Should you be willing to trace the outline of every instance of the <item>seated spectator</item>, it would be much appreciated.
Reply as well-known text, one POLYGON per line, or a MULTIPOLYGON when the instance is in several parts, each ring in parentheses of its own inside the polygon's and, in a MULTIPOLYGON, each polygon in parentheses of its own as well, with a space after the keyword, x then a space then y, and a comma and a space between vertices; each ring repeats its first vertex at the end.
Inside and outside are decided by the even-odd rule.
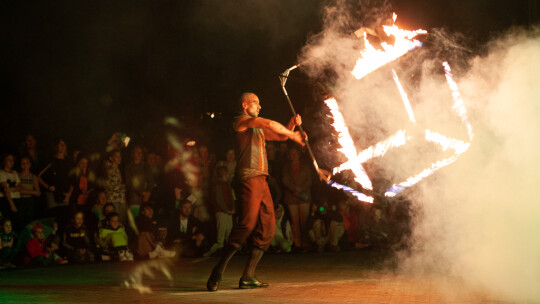
POLYGON ((131 211, 134 216, 137 216, 139 211, 139 206, 143 203, 149 201, 150 195, 154 184, 150 168, 143 160, 143 149, 137 145, 132 152, 132 158, 131 162, 127 164, 124 170, 127 194, 127 202, 131 211))
POLYGON ((234 193, 231 184, 230 175, 226 166, 220 166, 217 170, 218 179, 214 188, 212 196, 213 197, 217 231, 217 237, 216 242, 211 246, 210 250, 205 253, 204 256, 209 256, 213 254, 224 247, 225 241, 228 239, 233 226, 233 215, 235 214, 234 201, 234 193))
POLYGON ((13 259, 15 255, 15 251, 13 246, 14 244, 14 240, 15 236, 12 230, 12 225, 11 220, 7 219, 8 218, 3 218, 0 222, 0 268, 9 267, 15 267, 12 263, 13 259))
POLYGON ((152 259, 159 258, 175 257, 175 251, 169 251, 164 248, 164 242, 166 237, 167 231, 166 227, 160 226, 154 216, 154 211, 152 205, 149 203, 144 203, 140 205, 140 213, 136 218, 136 224, 139 232, 137 242, 137 253, 139 257, 144 258, 148 257, 152 259))
MULTIPOLYGON (((99 191, 96 196, 94 204, 92 208, 92 212, 96 217, 98 221, 99 222, 104 220, 105 219, 104 208, 107 203, 107 199, 105 191, 99 191)), ((114 205, 110 204, 113 207, 114 209, 114 205)))
POLYGON ((290 253, 293 244, 291 227, 290 222, 287 217, 285 213, 284 207, 280 204, 275 210, 276 226, 276 233, 271 243, 271 249, 278 253, 283 252, 290 253))
POLYGON ((32 221, 34 217, 35 200, 38 199, 41 194, 37 176, 32 173, 31 168, 31 160, 27 157, 22 157, 20 163, 21 167, 21 171, 19 175, 20 181, 21 181, 19 191, 21 195, 17 209, 18 209, 16 218, 19 225, 17 231, 19 231, 32 221))
POLYGON ((330 209, 327 201, 324 197, 321 202, 321 203, 312 207, 311 216, 312 224, 309 232, 309 236, 312 242, 314 242, 317 246, 317 250, 320 252, 324 251, 327 245, 330 251, 340 251, 339 242, 345 231, 343 224, 343 220, 340 214, 334 210, 330 209))
MULTIPOLYGON (((0 212, 3 217, 8 218, 14 220, 17 215, 18 208, 17 207, 20 198, 20 194, 18 189, 20 186, 20 179, 18 173, 13 169, 14 163, 14 157, 12 154, 8 154, 3 158, 3 163, 2 170, 0 170, 0 184, 2 188, 0 192, 0 212)), ((15 226, 18 228, 19 224, 15 222, 15 226)))
MULTIPOLYGON (((115 206, 111 203, 106 203, 103 207, 101 213, 103 215, 103 219, 102 220, 98 222, 98 229, 106 226, 107 224, 107 215, 111 213, 116 212, 115 206)), ((119 224, 122 225, 122 223, 119 224)))
POLYGON ((205 237, 202 226, 202 223, 192 215, 192 205, 190 201, 186 199, 180 201, 180 205, 176 215, 173 219, 169 228, 168 231, 169 238, 173 243, 178 256, 192 257, 201 255, 203 251, 205 237))
MULTIPOLYGON (((119 220, 119 214, 115 212, 112 212, 108 214, 107 213, 105 225, 99 229, 99 235, 100 245, 104 252, 104 255, 109 257, 117 259, 121 262, 126 261, 133 261, 133 255, 128 247, 128 237, 124 227, 119 220)), ((104 261, 108 259, 102 257, 104 261)))
POLYGON ((47 266, 53 264, 64 264, 68 262, 60 257, 55 253, 58 248, 58 244, 53 234, 46 240, 43 227, 39 224, 34 226, 31 230, 32 234, 32 238, 27 242, 26 246, 26 250, 25 254, 23 258, 23 264, 33 266, 47 266))
POLYGON ((92 253, 92 249, 88 230, 84 224, 84 215, 82 211, 80 211, 73 214, 70 225, 65 228, 63 236, 63 247, 66 248, 68 260, 73 263, 79 263, 94 262, 94 254, 92 253))

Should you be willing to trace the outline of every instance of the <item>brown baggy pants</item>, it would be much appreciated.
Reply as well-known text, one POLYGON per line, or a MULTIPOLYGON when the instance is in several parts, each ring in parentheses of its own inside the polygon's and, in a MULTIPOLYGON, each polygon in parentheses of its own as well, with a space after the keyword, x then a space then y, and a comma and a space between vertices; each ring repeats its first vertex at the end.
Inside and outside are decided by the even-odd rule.
POLYGON ((267 250, 274 236, 276 231, 273 201, 270 192, 265 175, 250 178, 242 181, 238 196, 239 200, 239 218, 238 223, 234 225, 229 238, 229 244, 239 249, 245 241, 251 236, 250 240, 251 245, 263 250, 267 250))

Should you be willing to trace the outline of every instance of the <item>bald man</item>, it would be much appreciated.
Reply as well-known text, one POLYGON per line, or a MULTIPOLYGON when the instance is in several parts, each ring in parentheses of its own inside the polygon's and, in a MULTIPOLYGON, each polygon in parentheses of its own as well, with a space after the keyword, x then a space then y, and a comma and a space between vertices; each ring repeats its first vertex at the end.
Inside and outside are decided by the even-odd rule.
POLYGON ((236 137, 236 150, 238 159, 236 173, 240 181, 240 188, 237 194, 239 201, 239 221, 233 228, 227 245, 220 260, 213 270, 207 284, 207 290, 212 291, 217 291, 224 271, 229 261, 236 252, 250 236, 251 253, 243 274, 239 282, 239 288, 244 289, 253 288, 268 287, 267 283, 260 282, 255 277, 255 269, 264 252, 268 249, 276 231, 273 202, 267 182, 268 172, 268 165, 266 151, 266 141, 283 141, 290 139, 301 145, 305 145, 300 131, 294 131, 295 127, 301 125, 301 117, 297 115, 291 118, 286 127, 275 121, 259 117, 261 107, 259 99, 254 93, 243 93, 240 99, 241 113, 234 119, 233 126, 236 137))

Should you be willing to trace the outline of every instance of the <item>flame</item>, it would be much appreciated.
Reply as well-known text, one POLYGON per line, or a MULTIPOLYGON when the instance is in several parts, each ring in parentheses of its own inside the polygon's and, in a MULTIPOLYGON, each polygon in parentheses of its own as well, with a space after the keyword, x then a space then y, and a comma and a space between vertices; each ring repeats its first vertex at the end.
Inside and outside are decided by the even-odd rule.
POLYGON ((355 176, 355 180, 365 189, 373 190, 371 181, 362 165, 362 161, 359 161, 355 146, 338 106, 335 98, 324 100, 333 115, 334 121, 333 125, 338 134, 338 141, 341 146, 338 150, 344 154, 348 160, 348 161, 337 168, 334 168, 333 173, 337 173, 347 169, 351 169, 355 176))
MULTIPOLYGON (((357 153, 355 146, 343 117, 340 111, 335 98, 330 98, 324 101, 329 108, 334 119, 333 126, 338 134, 338 141, 341 146, 338 150, 345 155, 347 161, 333 169, 334 174, 349 169, 355 174, 355 181, 362 185, 364 189, 372 190, 372 183, 362 164, 373 158, 385 155, 390 149, 402 146, 414 137, 407 136, 405 130, 400 130, 395 134, 384 140, 357 153)), ((394 185, 386 191, 385 196, 390 197, 394 196, 405 189, 412 186, 442 168, 456 161, 469 148, 473 138, 473 130, 457 85, 453 78, 449 64, 445 61, 443 65, 447 82, 452 93, 452 97, 454 101, 453 108, 460 118, 467 131, 469 142, 446 136, 425 128, 424 137, 426 141, 440 145, 443 151, 454 150, 452 156, 432 163, 429 167, 399 183, 394 185)), ((383 26, 384 31, 388 37, 393 36, 395 40, 394 44, 390 45, 385 42, 380 43, 383 50, 374 48, 368 40, 364 30, 364 48, 361 52, 352 73, 356 79, 360 79, 388 63, 402 56, 412 49, 422 46, 422 43, 414 38, 420 34, 426 34, 426 30, 407 31, 399 28, 395 24, 391 26, 383 26)), ((414 113, 407 95, 400 82, 396 72, 392 69, 392 74, 411 122, 416 123, 414 113)), ((346 186, 330 181, 329 185, 350 193, 360 200, 372 203, 373 198, 346 186)), ((394 12, 393 16, 394 24, 397 17, 394 12)))
POLYGON ((411 106, 408 97, 401 84, 397 75, 393 69, 392 68, 393 77, 395 81, 401 96, 404 103, 405 108, 408 114, 410 120, 414 123, 416 123, 415 117, 411 106))
MULTIPOLYGON (((392 45, 385 42, 380 43, 383 50, 377 49, 372 45, 367 38, 367 33, 364 31, 364 50, 361 50, 360 57, 357 61, 352 73, 356 79, 360 79, 388 63, 402 56, 414 48, 422 46, 421 42, 413 38, 420 34, 427 34, 427 31, 420 29, 413 31, 409 31, 398 28, 394 23, 392 26, 383 26, 384 31, 388 37, 394 36, 396 42, 392 45)), ((393 17, 395 23, 397 16, 394 12, 393 17)))

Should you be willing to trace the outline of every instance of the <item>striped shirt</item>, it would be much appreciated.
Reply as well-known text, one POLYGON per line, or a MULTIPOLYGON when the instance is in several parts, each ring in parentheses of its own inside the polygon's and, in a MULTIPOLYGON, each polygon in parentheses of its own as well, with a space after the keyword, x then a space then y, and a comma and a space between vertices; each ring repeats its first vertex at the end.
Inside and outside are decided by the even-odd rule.
MULTIPOLYGON (((236 136, 237 146, 236 151, 238 160, 236 169, 238 177, 242 180, 262 175, 268 175, 268 166, 266 150, 266 143, 263 129, 259 128, 249 128, 241 132, 236 131, 236 136)), ((243 114, 236 117, 235 121, 242 117, 243 114)))

